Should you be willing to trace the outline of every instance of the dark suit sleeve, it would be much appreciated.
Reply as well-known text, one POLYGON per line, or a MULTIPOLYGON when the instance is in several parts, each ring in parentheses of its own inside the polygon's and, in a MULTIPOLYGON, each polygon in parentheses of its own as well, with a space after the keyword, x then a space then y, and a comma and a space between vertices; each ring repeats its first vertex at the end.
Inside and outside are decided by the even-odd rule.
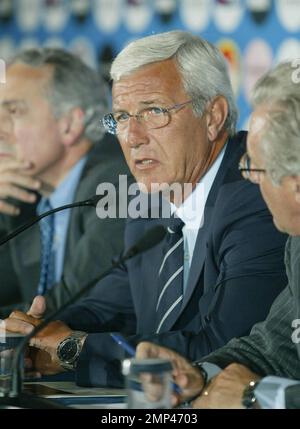
POLYGON ((122 349, 119 345, 115 343, 107 332, 120 332, 126 336, 136 332, 136 319, 128 278, 126 267, 122 267, 114 270, 111 274, 97 284, 89 296, 83 299, 77 304, 70 307, 59 318, 75 330, 87 331, 89 334, 84 344, 77 367, 76 376, 76 380, 77 384, 87 386, 104 386, 109 385, 114 387, 118 387, 122 386, 122 377, 120 371, 120 361, 126 357, 122 349))
POLYGON ((299 237, 288 241, 286 252, 286 264, 289 280, 289 284, 286 288, 278 297, 272 306, 269 314, 265 321, 254 326, 250 336, 232 340, 228 345, 205 357, 204 360, 215 363, 223 368, 233 362, 237 362, 247 366, 255 372, 263 376, 269 375, 273 375, 295 379, 300 379, 300 373, 299 358, 300 354, 299 343, 299 335, 295 338, 297 332, 293 326, 293 322, 299 314, 299 300, 297 296, 299 289, 300 272, 299 267, 299 250, 300 246, 299 237), (299 242, 295 252, 289 252, 292 240, 299 242), (291 264, 291 254, 295 253, 294 256, 295 262, 291 264), (297 346, 299 350, 297 354, 297 346))
MULTIPOLYGON (((194 360, 206 355, 224 345, 232 338, 249 334, 253 325, 257 322, 265 319, 274 300, 282 290, 287 282, 284 264, 284 245, 287 237, 275 230, 271 216, 261 198, 257 196, 258 188, 248 185, 245 181, 244 185, 222 189, 223 193, 216 203, 215 218, 213 218, 212 237, 208 244, 206 270, 210 272, 216 271, 216 280, 209 285, 209 280, 205 279, 204 294, 199 298, 198 313, 199 322, 192 325, 198 328, 179 330, 156 336, 147 336, 147 339, 164 345, 173 349, 194 360)), ((145 339, 145 336, 137 339, 145 339)))
POLYGON ((136 319, 126 270, 125 266, 114 270, 111 274, 97 284, 91 293, 77 304, 70 307, 61 314, 60 319, 69 325, 72 329, 85 331, 90 333, 97 332, 103 332, 120 331, 125 334, 131 334, 135 332, 136 328, 136 319))
MULTIPOLYGON (((110 267, 112 263, 113 256, 119 254, 123 246, 123 240, 125 223, 123 219, 106 219, 102 220, 97 217, 93 208, 85 209, 91 211, 83 217, 84 220, 83 231, 77 241, 71 244, 73 249, 68 256, 65 265, 63 280, 58 284, 54 285, 46 295, 47 305, 47 310, 50 311, 57 308, 70 299, 70 297, 83 288, 90 282, 95 281, 95 285, 100 274, 110 267)), ((80 224, 79 220, 76 224, 80 224)))
POLYGON ((295 345, 292 340, 293 328, 292 330, 293 312, 293 302, 289 285, 275 301, 267 318, 264 322, 255 325, 251 332, 250 336, 232 340, 226 346, 203 358, 203 360, 214 363, 224 368, 231 363, 236 362, 245 365, 255 372, 262 376, 271 375, 299 379, 300 375, 299 358, 297 354, 295 345))
MULTIPOLYGON (((0 247, 0 271, 1 275, 0 298, 0 318, 5 318, 14 307, 9 305, 21 301, 21 296, 18 278, 16 273, 12 259, 10 248, 10 243, 6 243, 0 247)), ((4 237, 8 232, 8 228, 6 227, 6 223, 5 219, 9 216, 0 215, 0 237, 4 237)))

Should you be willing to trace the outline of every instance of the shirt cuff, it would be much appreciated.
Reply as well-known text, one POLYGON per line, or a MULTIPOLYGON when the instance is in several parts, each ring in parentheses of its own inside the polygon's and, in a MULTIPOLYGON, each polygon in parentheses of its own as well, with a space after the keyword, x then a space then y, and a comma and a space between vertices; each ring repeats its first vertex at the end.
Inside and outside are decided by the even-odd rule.
MULTIPOLYGON (((201 365, 204 370, 207 374, 207 377, 206 381, 207 383, 214 377, 219 374, 222 370, 220 367, 214 364, 207 362, 201 362, 201 365)), ((200 366, 200 361, 199 364, 200 366)))
POLYGON ((258 384, 255 389, 255 396, 261 408, 266 409, 286 409, 285 398, 285 389, 289 386, 299 384, 299 381, 295 381, 290 379, 280 377, 272 376, 267 376, 260 380, 258 384))

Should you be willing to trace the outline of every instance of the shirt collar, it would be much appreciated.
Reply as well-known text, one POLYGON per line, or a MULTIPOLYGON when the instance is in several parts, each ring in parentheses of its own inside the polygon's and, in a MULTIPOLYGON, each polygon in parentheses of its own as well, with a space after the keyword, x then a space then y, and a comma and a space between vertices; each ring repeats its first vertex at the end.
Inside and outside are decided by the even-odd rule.
POLYGON ((75 192, 83 169, 87 159, 87 155, 80 159, 71 169, 67 175, 64 179, 50 196, 49 199, 51 206, 54 208, 58 207, 63 204, 69 204, 73 202, 75 192))

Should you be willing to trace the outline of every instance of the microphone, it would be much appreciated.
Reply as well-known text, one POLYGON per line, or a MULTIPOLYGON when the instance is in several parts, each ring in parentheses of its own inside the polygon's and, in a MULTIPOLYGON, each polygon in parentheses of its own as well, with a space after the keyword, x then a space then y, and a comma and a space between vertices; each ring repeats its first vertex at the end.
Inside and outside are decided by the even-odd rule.
POLYGON ((31 219, 27 222, 20 226, 10 233, 3 237, 0 241, 0 246, 1 246, 10 240, 35 224, 45 217, 57 212, 67 209, 76 207, 87 206, 91 206, 96 207, 98 202, 105 196, 103 195, 96 195, 86 200, 65 205, 52 209, 41 214, 31 219))
MULTIPOLYGON (((58 309, 50 313, 45 319, 20 341, 13 359, 12 388, 9 396, 2 399, 0 397, 0 404, 5 400, 5 405, 7 405, 28 406, 32 408, 34 405, 38 408, 62 408, 62 405, 53 404, 53 402, 42 398, 34 398, 33 396, 22 391, 22 372, 21 359, 25 348, 29 341, 51 321, 57 319, 58 315, 67 307, 71 305, 94 286, 95 286, 95 280, 90 282, 58 309)), ((150 249, 159 243, 166 236, 166 230, 162 225, 158 225, 148 230, 122 257, 122 255, 112 263, 111 267, 106 270, 99 276, 98 281, 102 280, 105 277, 115 268, 120 266, 133 257, 150 249)))

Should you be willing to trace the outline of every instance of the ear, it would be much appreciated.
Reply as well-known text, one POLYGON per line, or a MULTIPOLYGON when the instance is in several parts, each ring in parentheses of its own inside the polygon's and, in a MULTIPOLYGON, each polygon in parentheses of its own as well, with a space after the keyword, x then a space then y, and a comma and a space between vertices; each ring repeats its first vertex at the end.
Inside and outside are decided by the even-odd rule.
POLYGON ((228 113, 228 104, 226 99, 222 96, 217 96, 211 103, 208 109, 207 115, 206 116, 207 120, 207 124, 208 136, 210 141, 215 141, 223 127, 227 117, 228 113))
POLYGON ((71 146, 77 142, 81 138, 84 131, 84 112, 78 107, 76 107, 63 116, 59 120, 59 126, 61 137, 62 143, 66 146, 71 146))

